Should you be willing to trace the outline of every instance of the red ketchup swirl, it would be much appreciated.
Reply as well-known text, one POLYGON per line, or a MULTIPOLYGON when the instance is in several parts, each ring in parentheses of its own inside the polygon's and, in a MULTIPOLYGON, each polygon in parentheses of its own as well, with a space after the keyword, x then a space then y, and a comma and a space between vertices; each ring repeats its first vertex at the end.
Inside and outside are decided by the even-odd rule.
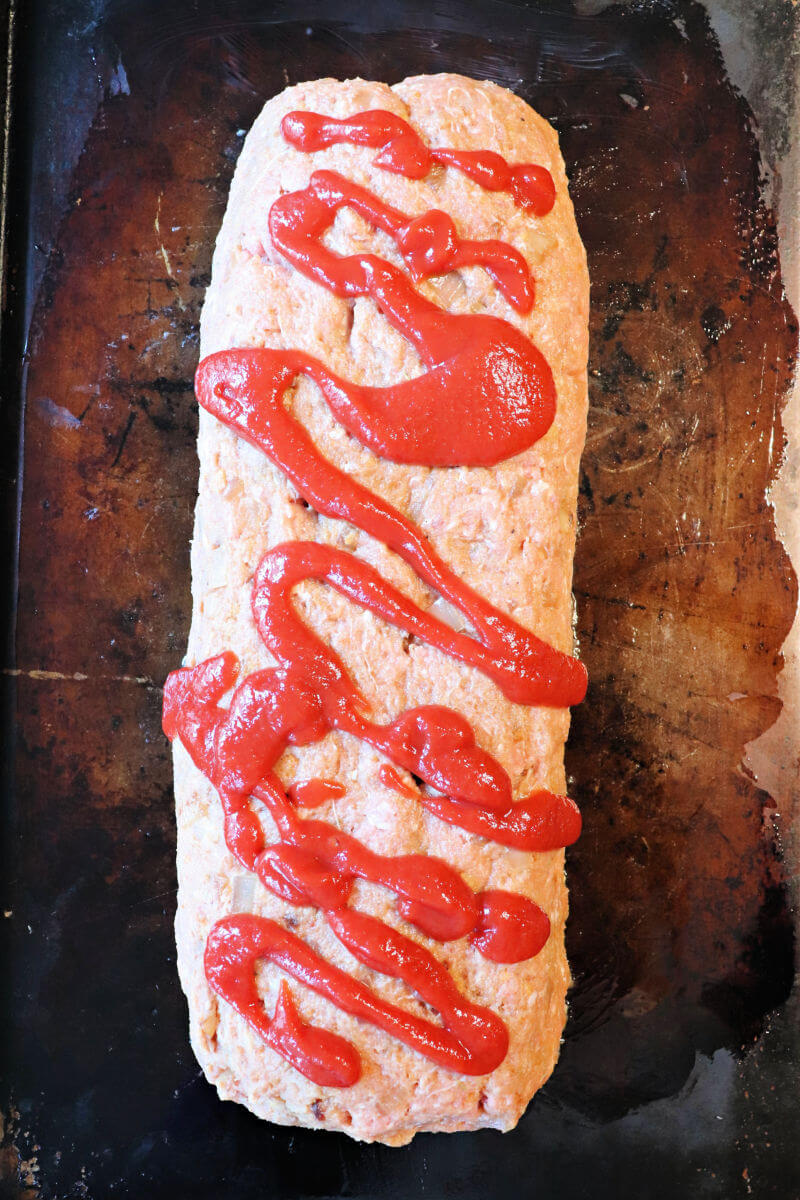
MULTIPOLYGON (((524 451, 546 433, 555 414, 555 387, 545 358, 518 329, 495 316, 448 313, 420 295, 413 282, 466 264, 484 267, 513 308, 525 314, 534 302, 534 284, 522 255, 503 243, 462 240, 451 218, 437 209, 412 219, 333 171, 317 171, 306 189, 276 199, 268 217, 272 243, 299 272, 341 297, 370 296, 389 322, 415 347, 428 370, 417 378, 387 387, 364 387, 340 378, 318 360, 298 350, 231 350, 202 360, 195 383, 200 404, 267 455, 318 512, 347 521, 386 544, 469 620, 475 636, 456 631, 426 612, 360 559, 330 546, 303 541, 279 545, 264 554, 254 579, 251 614, 277 665, 239 678, 239 661, 229 652, 170 674, 165 687, 163 727, 170 740, 177 737, 220 795, 228 849, 270 891, 294 906, 318 911, 341 944, 365 967, 402 981, 440 1015, 434 1022, 384 1000, 276 921, 244 913, 221 919, 210 932, 204 957, 207 980, 279 1054, 319 1085, 346 1087, 360 1078, 360 1057, 346 1039, 302 1021, 285 978, 270 1017, 256 988, 255 965, 265 959, 348 1013, 373 1024, 443 1066, 473 1076, 495 1070, 508 1050, 507 1028, 492 1010, 470 1003, 429 948, 349 904, 359 879, 387 890, 400 917, 434 942, 468 938, 475 950, 495 963, 514 963, 538 954, 549 937, 549 918, 526 896, 495 889, 475 893, 447 862, 429 855, 379 855, 332 823, 302 814, 347 796, 344 784, 329 780, 302 780, 285 789, 275 770, 287 746, 310 744, 332 730, 346 732, 381 751, 379 782, 449 823, 507 846, 534 852, 571 845, 580 832, 580 814, 570 798, 539 789, 515 801, 509 777, 493 756, 477 745, 470 724, 454 710, 433 704, 407 710, 387 725, 376 723, 339 657, 304 624, 293 607, 293 588, 315 578, 384 620, 489 676, 508 698, 519 703, 564 706, 581 701, 587 684, 583 665, 546 644, 465 585, 406 516, 327 461, 285 405, 286 392, 299 374, 315 381, 335 418, 362 444, 389 461, 440 466, 489 466, 524 451), (393 238, 410 275, 374 255, 337 256, 321 240, 342 206, 348 206, 393 238), (268 845, 260 816, 266 810, 278 834, 268 845)), ((538 166, 511 166, 494 153, 429 149, 406 123, 391 113, 369 112, 341 121, 306 113, 290 113, 281 126, 286 139, 305 151, 343 141, 379 148, 378 165, 420 179, 436 162, 457 168, 491 190, 506 190, 527 210, 546 214, 555 198, 549 174, 538 166)))
POLYGON ((305 152, 317 151, 339 142, 380 149, 374 163, 386 170, 415 179, 424 178, 435 164, 456 168, 487 190, 510 192, 516 204, 537 216, 547 215, 555 203, 555 189, 551 175, 544 167, 531 164, 511 165, 497 153, 486 151, 461 151, 449 148, 430 148, 402 117, 382 110, 370 110, 341 120, 308 112, 294 111, 284 116, 281 127, 284 139, 305 152))

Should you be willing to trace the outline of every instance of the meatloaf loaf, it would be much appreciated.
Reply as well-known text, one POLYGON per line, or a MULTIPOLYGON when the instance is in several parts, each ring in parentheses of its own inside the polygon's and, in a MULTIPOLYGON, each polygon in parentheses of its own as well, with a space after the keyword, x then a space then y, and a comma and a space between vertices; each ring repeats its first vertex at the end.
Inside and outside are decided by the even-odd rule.
MULTIPOLYGON (((578 473, 587 415, 588 276, 556 135, 548 123, 519 98, 493 83, 446 74, 410 78, 392 88, 380 82, 320 80, 289 88, 266 104, 244 143, 216 247, 201 327, 201 359, 232 349, 296 349, 342 379, 377 390, 421 376, 430 366, 371 294, 338 294, 289 262, 270 236, 270 210, 276 199, 302 191, 319 170, 344 176, 410 219, 434 210, 448 214, 461 240, 506 243, 521 256, 535 285, 535 304, 523 312, 479 261, 439 272, 410 271, 394 238, 351 206, 341 205, 319 242, 339 256, 375 256, 409 275, 418 294, 452 314, 490 314, 525 334, 550 366, 556 411, 547 433, 522 451, 491 465, 433 465, 381 455, 344 427, 312 378, 300 371, 282 400, 325 459, 414 524, 449 570, 513 621, 565 655, 573 652, 571 587, 578 473), (496 152, 510 164, 536 164, 552 176, 556 200, 544 214, 442 160, 415 177, 379 161, 377 146, 338 139, 310 150, 287 137, 286 114, 311 113, 342 119, 377 110, 403 118, 427 146, 496 152)), ((361 1073, 347 1086, 323 1084, 301 1071, 213 987, 203 958, 217 922, 244 912, 276 923, 384 1001, 439 1027, 442 1019, 408 983, 355 957, 336 934, 324 906, 286 900, 229 849, 218 791, 187 749, 187 737, 174 736, 179 888, 176 926, 179 975, 189 1003, 191 1041, 200 1065, 219 1093, 273 1122, 343 1131, 355 1138, 401 1146, 422 1130, 511 1129, 558 1060, 570 977, 563 944, 567 905, 563 848, 530 851, 499 842, 436 814, 437 788, 400 764, 387 773, 385 753, 341 728, 331 726, 315 739, 290 739, 274 768, 283 789, 314 778, 332 783, 306 815, 350 836, 379 856, 425 855, 450 865, 476 896, 497 889, 529 898, 549 918, 549 934, 539 952, 519 962, 493 962, 467 937, 435 940, 403 916, 390 890, 366 876, 354 879, 347 903, 420 946, 448 971, 464 1000, 498 1016, 508 1032, 508 1049, 495 1068, 477 1075, 443 1064, 266 958, 255 964, 255 987, 266 1014, 273 1013, 288 982, 298 1019, 342 1037, 357 1053, 361 1073)), ((317 543, 354 556, 448 629, 476 635, 471 623, 396 551, 352 522, 321 511, 250 436, 201 407, 198 445, 200 477, 192 555, 193 616, 185 665, 191 667, 226 651, 238 656, 241 678, 275 664, 254 620, 252 589, 264 552, 291 542, 317 543)), ((470 723, 479 746, 508 774, 513 797, 565 790, 563 749, 569 726, 568 706, 509 699, 497 679, 311 577, 294 587, 293 602, 305 625, 341 659, 373 722, 389 723, 411 708, 445 705, 470 723)), ((253 800, 268 844, 276 837, 270 812, 253 800)))

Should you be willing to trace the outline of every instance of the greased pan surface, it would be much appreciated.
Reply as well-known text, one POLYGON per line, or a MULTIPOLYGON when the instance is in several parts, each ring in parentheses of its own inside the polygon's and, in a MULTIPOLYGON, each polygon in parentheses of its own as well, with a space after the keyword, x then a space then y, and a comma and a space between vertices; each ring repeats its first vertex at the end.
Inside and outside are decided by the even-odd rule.
MULTIPOLYGON (((778 654, 795 606, 794 580, 775 536, 765 493, 783 443, 779 420, 797 335, 777 269, 774 219, 760 199, 758 152, 745 104, 728 85, 702 8, 690 3, 577 17, 568 6, 456 5, 296 6, 39 3, 17 13, 4 364, 8 428, 25 412, 19 535, 19 597, 4 677, 7 690, 4 898, 4 1110, 11 1114, 2 1162, 8 1196, 520 1196, 627 1195, 647 1176, 649 1196, 786 1195, 798 1191, 791 1111, 779 1102, 797 1075, 790 995, 793 938, 783 869, 763 831, 771 800, 741 770, 742 747, 775 719, 778 654), (263 101, 290 82, 327 75, 388 79, 442 69, 493 78, 526 98, 558 127, 593 283, 590 413, 576 570, 578 633, 592 683, 587 701, 574 713, 567 765, 586 831, 570 854, 572 1013, 558 1070, 514 1133, 421 1137, 403 1151, 351 1146, 338 1137, 274 1129, 217 1100, 193 1065, 173 959, 174 841, 168 750, 160 731, 160 683, 184 647, 189 613, 188 544, 196 483, 194 373, 199 308, 238 146, 263 101)), ((17 457, 9 435, 2 453, 12 516, 17 457)))

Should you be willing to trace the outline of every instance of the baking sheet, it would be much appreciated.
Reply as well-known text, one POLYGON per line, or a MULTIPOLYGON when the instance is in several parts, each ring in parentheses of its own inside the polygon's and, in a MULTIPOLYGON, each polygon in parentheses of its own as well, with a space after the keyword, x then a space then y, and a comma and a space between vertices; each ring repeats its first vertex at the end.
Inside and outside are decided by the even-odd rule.
POLYGON ((793 1095, 800 1063, 792 997, 794 934, 774 803, 743 768, 743 749, 776 719, 780 650, 796 608, 796 586, 766 498, 784 443, 779 415, 790 385, 798 331, 781 285, 774 216, 764 203, 758 145, 747 105, 729 84, 705 10, 696 3, 655 3, 580 15, 569 4, 441 3, 395 5, 32 1, 16 14, 7 254, 9 289, 3 329, 4 467, 10 561, 18 538, 18 592, 9 572, 4 870, 4 1144, 0 1196, 446 1197, 800 1195, 793 1095), (581 481, 581 530, 575 573, 579 641, 592 681, 587 701, 575 713, 566 766, 586 831, 568 856, 572 903, 567 943, 576 980, 559 1068, 513 1134, 421 1135, 404 1150, 357 1146, 340 1136, 275 1128, 216 1098, 191 1057, 172 944, 175 884, 170 762, 160 727, 160 683, 183 655, 189 615, 188 549, 197 470, 191 380, 197 356, 197 323, 215 237, 242 137, 266 98, 293 81, 324 75, 386 78, 453 69, 511 86, 559 128, 593 283, 589 434, 581 481))

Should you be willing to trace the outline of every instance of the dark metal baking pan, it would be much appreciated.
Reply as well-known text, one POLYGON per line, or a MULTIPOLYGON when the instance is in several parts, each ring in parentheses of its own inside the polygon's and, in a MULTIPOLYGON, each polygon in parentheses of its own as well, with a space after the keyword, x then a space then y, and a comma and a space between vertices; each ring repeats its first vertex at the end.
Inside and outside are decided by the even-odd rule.
POLYGON ((774 216, 762 196, 758 145, 747 105, 729 84, 705 10, 691 0, 636 4, 583 16, 566 3, 269 3, 264 0, 30 0, 14 12, 3 344, 3 476, 7 537, 4 764, 3 975, 4 1197, 466 1197, 714 1197, 798 1195, 796 1009, 790 996, 794 943, 786 874, 772 829, 773 803, 742 767, 743 747, 775 720, 780 649, 796 605, 795 581, 776 535, 766 494, 783 444, 780 420, 798 337, 781 285, 774 216), (194 375, 199 315, 215 236, 242 137, 266 98, 297 80, 326 75, 398 78, 443 69, 489 77, 516 90, 558 126, 593 280, 590 425, 581 483, 581 528, 575 577, 580 645, 592 679, 587 701, 575 712, 567 766, 586 830, 568 857, 572 904, 568 938, 575 979, 563 1057, 515 1133, 421 1137, 403 1150, 359 1146, 338 1135, 275 1128, 218 1099, 200 1076, 190 1050, 172 943, 175 884, 170 762, 160 727, 160 684, 184 652, 190 603, 188 551, 196 481, 194 375))

